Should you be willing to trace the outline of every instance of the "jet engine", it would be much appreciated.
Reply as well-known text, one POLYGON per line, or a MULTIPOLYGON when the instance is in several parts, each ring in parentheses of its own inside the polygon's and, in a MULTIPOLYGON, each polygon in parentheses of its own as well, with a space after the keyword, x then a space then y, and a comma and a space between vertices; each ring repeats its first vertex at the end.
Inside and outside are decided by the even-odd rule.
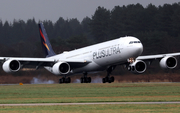
POLYGON ((16 71, 20 70, 21 66, 20 62, 17 60, 8 60, 4 62, 2 67, 4 71, 8 73, 13 72, 18 72, 16 71))
POLYGON ((164 69, 172 69, 176 67, 177 65, 177 59, 174 57, 169 56, 162 58, 160 61, 160 67, 164 69))
POLYGON ((128 70, 134 73, 139 73, 137 74, 145 72, 146 68, 146 63, 145 62, 140 60, 136 60, 134 63, 130 64, 129 63, 128 70))
POLYGON ((57 75, 64 74, 68 74, 70 71, 70 65, 68 63, 64 62, 59 62, 55 64, 54 64, 52 68, 53 73, 57 75))

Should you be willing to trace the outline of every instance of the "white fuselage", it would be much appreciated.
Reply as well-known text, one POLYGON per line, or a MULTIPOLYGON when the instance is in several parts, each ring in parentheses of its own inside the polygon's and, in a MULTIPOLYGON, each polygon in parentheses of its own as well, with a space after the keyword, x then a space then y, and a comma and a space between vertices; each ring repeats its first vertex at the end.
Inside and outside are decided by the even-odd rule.
MULTIPOLYGON (((55 59, 58 61, 66 61, 71 60, 78 59, 90 61, 92 62, 80 68, 72 68, 71 72, 68 74, 72 74, 86 72, 92 72, 101 71, 106 69, 110 66, 115 65, 119 65, 125 63, 126 63, 129 58, 135 58, 142 54, 143 48, 143 46, 139 40, 138 38, 128 36, 127 37, 123 37, 113 40, 101 43, 86 47, 63 53, 55 56, 50 57, 47 59, 55 59)), ((46 69, 53 73, 51 67, 46 67, 46 69)))

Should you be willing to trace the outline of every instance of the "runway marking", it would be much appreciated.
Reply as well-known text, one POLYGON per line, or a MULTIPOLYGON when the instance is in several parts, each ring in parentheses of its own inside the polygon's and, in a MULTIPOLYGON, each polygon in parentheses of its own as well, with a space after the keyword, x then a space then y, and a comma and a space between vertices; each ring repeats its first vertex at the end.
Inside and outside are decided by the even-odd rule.
POLYGON ((117 104, 147 104, 145 105, 150 104, 180 104, 180 102, 98 102, 100 103, 96 102, 98 103, 37 103, 23 104, 0 104, 0 106, 55 106, 70 105, 99 105, 103 104, 101 105, 106 104, 107 105, 108 104, 112 104, 110 105, 117 104))

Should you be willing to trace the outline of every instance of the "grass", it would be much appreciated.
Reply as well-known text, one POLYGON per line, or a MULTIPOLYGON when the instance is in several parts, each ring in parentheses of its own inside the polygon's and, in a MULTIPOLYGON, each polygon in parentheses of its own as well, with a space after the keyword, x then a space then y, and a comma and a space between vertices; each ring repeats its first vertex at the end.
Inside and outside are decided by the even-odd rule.
POLYGON ((51 84, 29 85, 16 85, 0 86, 0 104, 19 103, 70 103, 91 102, 147 102, 168 101, 180 101, 180 83, 147 83, 139 84, 141 83, 129 84, 124 84, 115 83, 111 84, 51 84))
MULTIPOLYGON (((23 103, 60 103, 91 102, 147 102, 170 101, 180 101, 180 83, 132 83, 128 84, 114 83, 112 84, 51 84, 29 85, 14 85, 0 86, 0 104, 23 103)), ((0 106, 0 112, 5 113, 10 113, 8 112, 17 113, 21 112, 32 113, 40 112, 45 113, 50 113, 48 112, 54 113, 58 112, 69 113, 73 112, 76 113, 96 113, 100 112, 107 113, 111 112, 112 113, 126 112, 131 113, 156 112, 178 113, 180 110, 180 104, 156 104, 154 105, 79 105, 47 106, 0 106)))

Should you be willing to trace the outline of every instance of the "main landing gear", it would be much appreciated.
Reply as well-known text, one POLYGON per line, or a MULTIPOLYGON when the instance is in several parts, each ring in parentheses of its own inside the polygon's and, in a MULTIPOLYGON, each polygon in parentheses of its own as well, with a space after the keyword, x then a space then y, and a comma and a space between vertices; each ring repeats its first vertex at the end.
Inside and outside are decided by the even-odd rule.
POLYGON ((62 83, 70 83, 71 82, 71 78, 69 76, 68 78, 64 77, 60 79, 59 80, 60 85, 62 83))
POLYGON ((81 83, 91 83, 91 77, 87 77, 87 72, 83 73, 84 75, 84 77, 81 77, 80 81, 81 79, 81 83))
POLYGON ((110 77, 111 72, 115 69, 116 66, 112 66, 108 68, 107 71, 107 76, 106 77, 102 79, 103 84, 104 83, 108 82, 109 83, 114 82, 114 77, 112 77, 114 76, 110 77))

